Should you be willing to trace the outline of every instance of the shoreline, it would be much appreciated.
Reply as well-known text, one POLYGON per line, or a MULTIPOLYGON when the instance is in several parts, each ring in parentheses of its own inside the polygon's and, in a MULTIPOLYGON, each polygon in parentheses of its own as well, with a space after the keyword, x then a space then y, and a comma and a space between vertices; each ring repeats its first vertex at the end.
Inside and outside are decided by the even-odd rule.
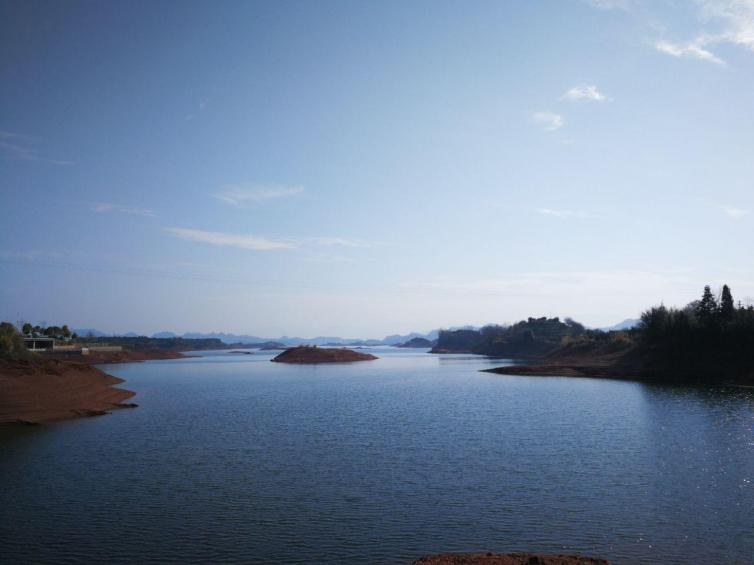
POLYGON ((6 426, 19 425, 34 425, 81 417, 89 417, 107 414, 110 410, 137 406, 126 401, 134 396, 137 392, 115 387, 125 381, 88 364, 52 359, 38 359, 8 360, 0 360, 0 425, 6 426))
POLYGON ((589 378, 639 382, 646 384, 668 385, 707 386, 711 385, 741 388, 754 388, 750 379, 745 378, 714 381, 704 378, 664 376, 673 373, 656 370, 651 371, 623 369, 614 366, 546 363, 541 364, 523 364, 497 367, 478 370, 482 372, 514 376, 577 378, 589 378))
POLYGON ((89 365, 111 364, 118 363, 139 362, 151 360, 176 359, 192 357, 176 350, 150 349, 138 350, 130 349, 124 349, 120 351, 94 351, 84 356, 80 352, 70 353, 64 352, 54 353, 41 353, 44 359, 66 362, 74 362, 89 365))
POLYGON ((0 359, 0 425, 4 427, 18 425, 36 425, 83 417, 106 415, 112 410, 137 407, 137 404, 127 402, 137 392, 115 387, 126 381, 94 366, 111 364, 187 358, 192 357, 176 350, 151 349, 141 350, 125 349, 117 352, 93 352, 87 355, 79 353, 39 353, 27 358, 15 359, 0 359))

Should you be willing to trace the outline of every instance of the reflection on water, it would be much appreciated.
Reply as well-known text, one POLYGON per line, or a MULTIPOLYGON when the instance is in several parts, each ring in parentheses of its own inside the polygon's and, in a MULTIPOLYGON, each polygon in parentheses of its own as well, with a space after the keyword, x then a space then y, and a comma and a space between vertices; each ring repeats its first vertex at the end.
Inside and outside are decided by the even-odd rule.
POLYGON ((103 417, 15 431, 0 436, 0 553, 10 562, 106 559, 110 561, 191 561, 403 563, 428 552, 490 549, 584 552, 617 562, 752 562, 754 547, 754 390, 657 386, 608 380, 501 376, 477 371, 502 362, 471 356, 434 356, 414 351, 384 349, 378 361, 349 365, 292 366, 268 362, 271 354, 235 355, 216 353, 193 359, 109 366, 137 395, 140 408, 103 417))

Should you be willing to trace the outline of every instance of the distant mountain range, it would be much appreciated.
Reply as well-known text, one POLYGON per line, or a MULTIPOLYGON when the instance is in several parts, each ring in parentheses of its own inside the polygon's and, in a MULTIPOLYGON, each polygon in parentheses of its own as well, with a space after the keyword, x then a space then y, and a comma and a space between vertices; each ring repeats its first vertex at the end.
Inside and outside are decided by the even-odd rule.
MULTIPOLYGON (((404 343, 415 338, 421 338, 430 341, 437 340, 440 330, 436 329, 425 333, 413 332, 406 334, 392 334, 379 339, 344 338, 337 336, 319 336, 312 338, 306 338, 294 336, 267 337, 244 334, 238 334, 219 332, 188 332, 181 334, 168 331, 157 332, 147 337, 162 338, 174 338, 178 337, 189 339, 217 338, 228 344, 255 344, 272 342, 281 343, 288 346, 304 344, 309 345, 337 345, 366 346, 395 345, 404 343)), ((111 334, 92 328, 78 328, 72 330, 80 336, 107 337, 137 337, 144 335, 133 332, 121 334, 111 334)), ((599 328, 604 331, 613 331, 629 329, 639 323, 639 319, 627 319, 611 327, 599 328)), ((446 329, 453 330, 478 330, 480 326, 457 326, 446 329)))
MULTIPOLYGON (((266 337, 244 334, 238 334, 219 332, 202 333, 198 332, 188 332, 181 334, 168 331, 157 332, 147 337, 162 338, 174 338, 178 337, 190 339, 216 338, 228 344, 255 344, 272 342, 281 343, 288 346, 304 344, 309 345, 347 345, 360 346, 396 345, 417 338, 423 338, 431 341, 437 338, 440 330, 433 330, 426 333, 413 332, 405 335, 395 334, 379 339, 344 338, 337 336, 319 336, 312 338, 306 338, 294 336, 266 337)), ((122 334, 109 334, 93 328, 73 329, 79 336, 106 337, 136 337, 141 335, 133 332, 122 334)))

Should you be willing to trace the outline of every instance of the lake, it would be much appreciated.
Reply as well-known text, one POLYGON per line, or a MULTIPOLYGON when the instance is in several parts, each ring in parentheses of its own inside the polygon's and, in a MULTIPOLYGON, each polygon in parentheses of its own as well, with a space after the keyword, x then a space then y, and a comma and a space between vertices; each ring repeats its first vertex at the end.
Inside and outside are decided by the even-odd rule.
POLYGON ((478 371, 505 363, 471 355, 430 355, 422 351, 374 348, 378 361, 339 365, 299 366, 270 363, 272 351, 243 355, 212 351, 195 358, 107 366, 105 370, 123 378, 140 407, 100 417, 1 432, 0 442, 0 562, 99 562, 406 563, 426 553, 480 550, 584 553, 620 563, 754 563, 754 389, 677 387, 598 379, 504 376, 478 371))

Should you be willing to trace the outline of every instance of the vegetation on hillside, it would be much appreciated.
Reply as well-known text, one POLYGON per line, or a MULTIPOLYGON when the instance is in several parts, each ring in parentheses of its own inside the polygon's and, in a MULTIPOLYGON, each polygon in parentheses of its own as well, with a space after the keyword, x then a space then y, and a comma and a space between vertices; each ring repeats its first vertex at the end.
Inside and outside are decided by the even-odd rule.
POLYGON ((730 288, 725 284, 719 298, 712 293, 709 286, 705 286, 702 298, 689 304, 683 309, 668 308, 663 305, 649 309, 643 313, 636 337, 638 350, 657 372, 667 372, 682 373, 692 377, 710 378, 751 374, 754 369, 754 307, 735 304, 730 288))
POLYGON ((154 349, 161 349, 177 351, 190 351, 224 349, 229 346, 217 338, 184 338, 180 337, 162 338, 158 338, 142 336, 136 337, 93 337, 81 338, 77 341, 88 344, 97 345, 112 345, 121 346, 127 349, 137 350, 154 349))
POLYGON ((554 350, 564 343, 564 339, 580 336, 587 331, 584 326, 568 318, 564 322, 557 318, 529 318, 509 326, 489 325, 477 330, 469 330, 441 331, 433 352, 466 352, 501 357, 540 357, 554 350))

